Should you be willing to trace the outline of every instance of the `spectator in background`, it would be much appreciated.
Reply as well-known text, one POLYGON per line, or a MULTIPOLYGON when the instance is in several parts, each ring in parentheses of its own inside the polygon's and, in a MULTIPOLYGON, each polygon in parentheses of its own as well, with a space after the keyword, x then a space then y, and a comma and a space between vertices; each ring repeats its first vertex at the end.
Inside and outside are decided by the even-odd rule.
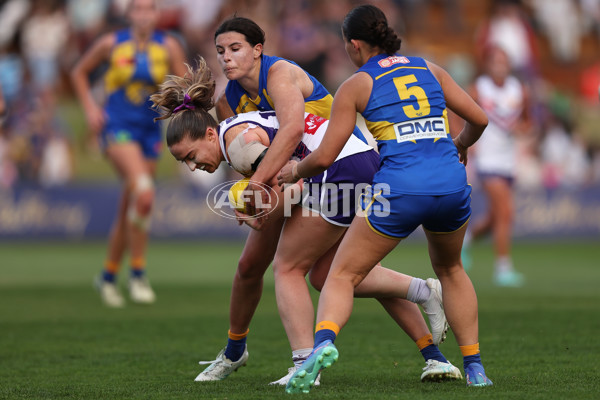
POLYGON ((318 21, 313 14, 313 10, 309 5, 307 1, 297 1, 293 2, 286 2, 283 8, 280 16, 278 25, 279 29, 279 50, 281 57, 291 59, 307 72, 319 80, 321 80, 323 75, 323 65, 325 58, 326 45, 322 31, 318 21))
POLYGON ((29 167, 35 170, 35 178, 43 188, 60 186, 64 185, 71 179, 73 171, 73 161, 71 155, 71 148, 70 143, 65 134, 66 130, 62 125, 60 119, 55 116, 52 109, 45 109, 41 100, 38 100, 33 111, 29 113, 27 126, 29 130, 28 135, 30 139, 31 147, 31 154, 29 154, 29 167))
POLYGON ((34 90, 41 95, 45 107, 53 107, 56 102, 56 91, 60 77, 60 58, 65 49, 70 30, 70 24, 60 0, 33 0, 31 16, 24 21, 22 35, 22 45, 23 55, 31 75, 34 90))
POLYGON ((4 124, 6 119, 7 111, 6 102, 2 91, 2 87, 0 84, 0 189, 5 189, 11 187, 16 178, 16 169, 10 157, 9 141, 7 139, 5 133, 4 124))
POLYGON ((0 46, 0 86, 2 89, 7 109, 17 107, 17 104, 23 101, 21 94, 22 94, 25 87, 25 74, 26 70, 20 49, 20 31, 17 31, 9 41, 0 46))
POLYGON ((6 116, 6 105, 2 89, 2 87, 0 84, 0 127, 3 125, 5 116, 6 116))
POLYGON ((77 52, 85 50, 102 32, 106 27, 106 19, 110 4, 110 0, 67 0, 66 11, 70 22, 71 30, 77 52))
POLYGON ((514 73, 521 79, 530 79, 536 77, 538 73, 538 54, 535 39, 535 33, 526 15, 527 15, 520 0, 492 0, 488 18, 482 21, 475 33, 475 47, 476 57, 479 65, 483 66, 486 60, 484 55, 485 49, 492 45, 503 48, 509 58, 514 73))
POLYGON ((0 8, 0 48, 11 42, 18 30, 19 26, 26 17, 30 9, 31 5, 29 0, 9 0, 4 2, 0 8))
POLYGON ((468 249, 471 241, 478 239, 489 233, 493 234, 495 257, 494 279, 495 285, 516 287, 524 285, 524 276, 514 270, 511 254, 512 228, 514 214, 513 193, 517 149, 515 136, 526 134, 530 130, 527 109, 527 91, 518 79, 512 74, 509 56, 501 47, 491 45, 484 54, 485 64, 484 73, 476 79, 471 91, 473 97, 488 115, 489 123, 484 133, 474 147, 473 158, 476 172, 482 187, 488 199, 487 213, 480 219, 475 221, 470 225, 464 240, 462 259, 466 269, 471 263, 468 249))
POLYGON ((600 0, 579 0, 580 5, 581 9, 581 16, 583 25, 586 30, 591 32, 595 34, 598 40, 600 40, 600 0))
POLYGON ((352 8, 351 4, 349 0, 342 0, 333 2, 322 2, 318 4, 315 14, 319 20, 321 31, 325 45, 324 57, 322 68, 322 82, 331 93, 334 93, 344 80, 355 71, 355 69, 344 50, 344 44, 339 25, 339 21, 343 19, 348 10, 352 8))
POLYGON ((578 127, 573 124, 572 100, 562 94, 557 93, 548 99, 548 111, 544 126, 544 132, 539 145, 539 152, 542 164, 542 175, 544 187, 548 189, 566 188, 571 189, 581 187, 591 181, 591 165, 586 144, 578 131, 578 127))
MULTIPOLYGON (((194 59, 200 54, 207 62, 211 71, 219 71, 220 67, 215 54, 213 37, 219 23, 223 18, 226 11, 227 0, 180 0, 180 12, 179 27, 188 47, 188 59, 194 59)), ((213 185, 215 177, 218 179, 224 177, 225 172, 221 171, 211 179, 206 177, 207 174, 194 174, 192 179, 197 183, 204 185, 213 185)), ((218 94, 226 86, 227 80, 223 74, 219 74, 216 78, 216 89, 218 94)), ((186 175, 191 177, 187 168, 186 175)))
POLYGON ((149 95, 157 90, 158 86, 169 72, 182 76, 185 72, 185 56, 182 46, 175 38, 155 29, 159 14, 156 0, 132 0, 127 7, 127 15, 131 24, 129 28, 105 34, 85 53, 72 72, 73 85, 84 108, 90 130, 99 137, 106 155, 123 181, 123 190, 117 217, 110 236, 106 264, 96 283, 104 303, 111 307, 122 307, 125 301, 116 287, 116 277, 127 246, 131 252, 131 276, 129 282, 130 297, 134 302, 147 304, 155 302, 155 295, 145 275, 145 257, 151 212, 154 199, 154 177, 157 159, 162 148, 161 127, 153 122, 155 114, 151 109, 149 95), (99 106, 90 89, 89 74, 104 61, 110 63, 104 78, 107 98, 104 110, 99 106))
POLYGON ((541 28, 541 30, 549 41, 552 53, 555 60, 565 63, 571 63, 578 59, 581 47, 581 38, 584 32, 581 18, 575 0, 531 0, 530 3, 533 9, 533 13, 541 28))

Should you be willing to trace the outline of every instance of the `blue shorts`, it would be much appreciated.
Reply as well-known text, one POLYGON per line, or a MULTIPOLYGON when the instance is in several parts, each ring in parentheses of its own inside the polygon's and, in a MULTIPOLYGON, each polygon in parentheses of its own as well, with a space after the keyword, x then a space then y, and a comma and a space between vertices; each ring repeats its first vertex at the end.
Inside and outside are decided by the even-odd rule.
POLYGON ((109 145, 114 144, 130 142, 134 142, 139 145, 146 159, 154 159, 158 158, 162 150, 162 142, 161 125, 157 124, 142 126, 144 125, 137 125, 109 120, 101 134, 101 146, 104 151, 109 145))
POLYGON ((320 214, 324 219, 333 224, 346 227, 350 225, 356 213, 359 199, 364 189, 371 184, 373 177, 379 166, 379 155, 374 149, 348 156, 337 161, 321 174, 305 179, 303 191, 302 206, 320 214))
POLYGON ((390 193, 388 185, 377 184, 368 188, 360 202, 362 214, 371 228, 377 233, 383 236, 395 239, 402 239, 407 237, 421 224, 425 230, 435 233, 450 233, 462 228, 471 216, 471 186, 467 185, 463 191, 442 195, 419 195, 390 193))

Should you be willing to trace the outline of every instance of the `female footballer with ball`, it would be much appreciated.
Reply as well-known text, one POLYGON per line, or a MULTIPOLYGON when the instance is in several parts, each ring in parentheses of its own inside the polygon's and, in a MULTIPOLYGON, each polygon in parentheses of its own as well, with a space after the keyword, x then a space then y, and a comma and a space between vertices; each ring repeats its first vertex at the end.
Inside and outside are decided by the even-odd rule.
MULTIPOLYGON (((343 235, 354 216, 354 203, 351 211, 344 215, 342 206, 338 207, 340 214, 326 216, 321 212, 304 216, 301 207, 293 207, 289 218, 283 218, 282 209, 272 211, 260 230, 250 231, 234 281, 230 313, 231 326, 227 348, 195 380, 202 381, 223 379, 246 362, 248 355, 245 340, 250 322, 261 295, 263 274, 273 260, 278 308, 292 348, 295 365, 287 376, 272 383, 285 384, 295 369, 306 357, 312 347, 312 326, 314 319, 314 311, 305 277, 310 272, 311 283, 320 290, 328 271, 331 260, 343 235)), ((235 115, 218 124, 207 111, 212 108, 214 83, 204 61, 200 60, 197 70, 190 69, 184 78, 170 77, 151 98, 156 108, 164 114, 161 118, 172 117, 167 130, 167 144, 175 158, 187 164, 191 170, 214 172, 224 160, 243 175, 254 177, 272 151, 277 138, 284 134, 283 128, 274 111, 257 111, 235 115)), ((447 361, 436 346, 443 340, 445 329, 445 318, 439 305, 441 294, 436 280, 425 281, 404 275, 377 265, 366 280, 356 290, 356 297, 376 297, 389 313, 417 344, 427 362, 421 380, 460 379, 461 375, 456 367, 447 361), (432 336, 416 305, 405 300, 407 297, 423 306, 430 318, 434 332, 432 336)), ((318 206, 331 202, 354 201, 355 192, 346 193, 346 198, 326 197, 326 193, 319 192, 324 183, 349 182, 353 188, 360 184, 368 184, 379 164, 377 152, 353 135, 335 164, 324 173, 307 180, 315 192, 310 197, 319 199, 318 206)), ((302 111, 302 136, 290 154, 301 159, 318 147, 328 123, 327 119, 302 111)), ((279 188, 275 186, 273 192, 281 196, 279 188)))

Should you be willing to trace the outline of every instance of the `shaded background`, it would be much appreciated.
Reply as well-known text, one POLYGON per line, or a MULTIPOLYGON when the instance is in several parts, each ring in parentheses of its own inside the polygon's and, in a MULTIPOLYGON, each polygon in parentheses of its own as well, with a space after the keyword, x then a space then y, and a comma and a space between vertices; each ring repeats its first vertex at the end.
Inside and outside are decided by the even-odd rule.
MULTIPOLYGON (((533 94, 529 108, 534 120, 534 130, 519 137, 519 155, 516 185, 516 237, 598 237, 600 233, 600 50, 600 0, 388 0, 370 1, 332 0, 328 1, 230 0, 159 0, 162 28, 176 35, 185 47, 191 64, 199 53, 208 60, 217 81, 217 94, 227 83, 217 64, 213 30, 226 18, 236 14, 254 19, 266 32, 265 52, 294 60, 323 83, 332 93, 355 69, 345 53, 339 26, 345 14, 356 4, 373 3, 382 9, 403 40, 401 53, 422 56, 446 68, 460 85, 467 89, 480 71, 482 50, 487 43, 498 43, 507 50, 516 72, 533 94)), ((52 238, 64 239, 101 238, 107 234, 116 206, 120 182, 87 132, 84 116, 70 85, 68 73, 83 52, 100 34, 122 26, 125 0, 9 0, 0 2, 0 81, 7 108, 0 132, 0 240, 52 238)), ((159 164, 157 200, 152 230, 153 238, 188 237, 242 238, 247 232, 234 222, 212 215, 205 202, 207 190, 224 181, 238 177, 225 166, 216 174, 190 173, 165 152, 159 164)), ((469 171, 474 190, 473 203, 475 215, 486 206, 475 176, 469 171)), ((93 77, 98 98, 103 97, 100 68, 93 77)))

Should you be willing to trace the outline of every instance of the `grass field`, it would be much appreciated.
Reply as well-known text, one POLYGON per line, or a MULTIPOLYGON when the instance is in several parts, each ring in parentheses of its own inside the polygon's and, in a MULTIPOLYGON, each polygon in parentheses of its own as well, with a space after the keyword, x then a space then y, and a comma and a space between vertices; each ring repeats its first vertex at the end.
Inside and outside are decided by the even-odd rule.
MULTIPOLYGON (((291 364, 289 346, 277 314, 272 277, 269 270, 261 303, 255 316, 248 341, 250 354, 248 365, 224 381, 199 384, 192 381, 203 367, 196 364, 200 360, 211 360, 226 343, 230 283, 242 245, 222 243, 153 243, 150 250, 150 275, 158 295, 158 302, 152 307, 130 306, 120 310, 105 309, 90 284, 104 257, 104 243, 0 243, 0 399, 289 399, 281 387, 271 387, 266 384, 282 376, 291 364)), ((600 245, 593 242, 516 243, 514 250, 516 263, 529 279, 526 287, 519 289, 498 289, 491 284, 491 255, 489 243, 474 246, 474 267, 471 275, 479 296, 480 338, 483 360, 494 387, 479 389, 465 387, 463 382, 421 384, 419 378, 424 362, 415 346, 372 299, 357 299, 352 318, 336 343, 340 351, 340 361, 323 375, 322 386, 303 397, 318 399, 461 399, 475 398, 506 399, 597 399, 600 392, 599 342, 600 322, 600 245)), ((424 243, 417 241, 403 244, 385 260, 384 265, 421 277, 431 276, 424 243)), ((440 350, 462 370, 462 362, 452 334, 440 350)))

